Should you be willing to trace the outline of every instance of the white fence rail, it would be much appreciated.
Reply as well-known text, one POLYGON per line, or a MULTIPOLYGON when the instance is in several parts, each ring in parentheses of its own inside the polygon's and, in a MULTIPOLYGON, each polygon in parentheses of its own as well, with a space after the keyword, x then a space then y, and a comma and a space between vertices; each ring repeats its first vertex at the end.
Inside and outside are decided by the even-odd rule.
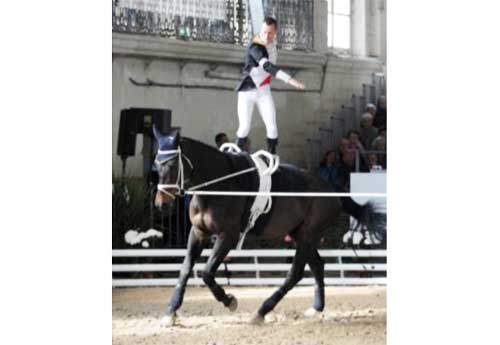
MULTIPOLYGON (((232 250, 229 255, 234 261, 238 258, 251 258, 252 263, 227 263, 220 266, 217 272, 231 272, 231 277, 217 277, 216 281, 223 285, 281 285, 285 278, 285 274, 291 267, 291 263, 264 263, 265 258, 290 257, 295 256, 295 250, 232 250), (283 277, 261 277, 262 272, 275 272, 283 277), (252 272, 252 277, 245 276, 241 277, 235 276, 236 273, 243 273, 247 275, 252 272)), ((346 272, 386 272, 386 263, 343 263, 344 258, 356 258, 360 260, 368 258, 377 258, 382 259, 386 258, 386 250, 341 250, 319 250, 320 254, 327 262, 329 257, 336 259, 336 263, 325 263, 325 276, 330 272, 338 272, 339 277, 326 277, 325 285, 386 285, 386 277, 346 277, 346 272)), ((171 257, 182 258, 187 254, 185 249, 129 249, 125 250, 112 250, 113 258, 146 258, 171 257)), ((112 264, 112 273, 127 272, 180 272, 182 263, 143 263, 139 264, 112 264)), ((173 286, 177 284, 177 277, 173 278, 134 279, 114 278, 112 282, 113 287, 142 286, 173 286)), ((205 265, 204 263, 197 263, 193 270, 193 277, 188 280, 188 285, 204 285, 203 280, 199 276, 205 265)), ((315 279, 306 277, 300 281, 298 285, 313 285, 315 279)), ((202 252, 202 257, 208 257, 212 249, 207 249, 202 252)), ((310 268, 306 266, 306 273, 310 268)))

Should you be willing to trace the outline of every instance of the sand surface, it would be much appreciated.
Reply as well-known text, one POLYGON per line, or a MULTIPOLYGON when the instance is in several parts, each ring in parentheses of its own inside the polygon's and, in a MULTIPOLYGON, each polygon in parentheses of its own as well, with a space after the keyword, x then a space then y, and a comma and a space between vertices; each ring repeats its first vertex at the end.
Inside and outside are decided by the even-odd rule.
POLYGON ((231 293, 238 298, 238 310, 231 312, 214 299, 207 287, 187 287, 183 305, 178 312, 177 326, 166 328, 160 327, 159 323, 173 288, 113 288, 113 318, 112 322, 113 344, 169 344, 224 345, 275 344, 279 345, 292 344, 340 344, 344 345, 365 344, 386 344, 386 288, 379 286, 370 287, 326 287, 326 307, 324 312, 311 318, 304 317, 304 311, 313 304, 313 287, 295 287, 266 318, 264 325, 259 326, 249 325, 248 321, 263 301, 275 291, 277 287, 225 287, 226 292, 231 293))

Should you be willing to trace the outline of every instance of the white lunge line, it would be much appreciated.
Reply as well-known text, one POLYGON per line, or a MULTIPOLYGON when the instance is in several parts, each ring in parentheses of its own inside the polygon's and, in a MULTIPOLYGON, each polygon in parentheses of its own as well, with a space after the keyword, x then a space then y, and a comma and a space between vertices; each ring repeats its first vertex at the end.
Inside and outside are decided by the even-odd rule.
POLYGON ((386 198, 386 193, 349 193, 307 192, 268 192, 234 191, 186 191, 185 194, 196 195, 209 195, 232 196, 265 196, 288 197, 365 197, 386 198))

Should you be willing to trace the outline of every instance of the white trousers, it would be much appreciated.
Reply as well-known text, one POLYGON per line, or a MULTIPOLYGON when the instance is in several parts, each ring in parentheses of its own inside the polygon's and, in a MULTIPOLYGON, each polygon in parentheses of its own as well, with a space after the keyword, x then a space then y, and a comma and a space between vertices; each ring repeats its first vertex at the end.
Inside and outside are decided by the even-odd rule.
POLYGON ((258 110, 265 125, 267 138, 272 139, 278 138, 278 133, 276 121, 276 112, 274 102, 271 93, 270 85, 266 85, 257 89, 246 91, 238 91, 238 110, 239 126, 236 137, 243 138, 247 137, 250 131, 254 104, 257 104, 258 110))

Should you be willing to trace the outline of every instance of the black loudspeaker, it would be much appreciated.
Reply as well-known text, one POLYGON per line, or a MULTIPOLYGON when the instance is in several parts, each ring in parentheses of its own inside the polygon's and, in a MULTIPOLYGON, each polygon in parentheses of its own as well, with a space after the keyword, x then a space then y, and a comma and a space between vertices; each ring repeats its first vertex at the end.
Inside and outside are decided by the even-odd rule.
POLYGON ((144 108, 130 108, 128 109, 123 109, 120 114, 120 118, 117 153, 123 159, 135 155, 137 133, 142 133, 152 137, 152 127, 145 124, 144 118, 147 116, 151 116, 153 123, 160 132, 167 134, 171 127, 171 123, 172 113, 170 109, 144 108))
POLYGON ((139 131, 139 120, 141 120, 138 113, 131 109, 123 109, 120 114, 120 118, 118 138, 118 143, 117 154, 123 158, 130 156, 134 156, 136 147, 136 136, 139 131))
POLYGON ((161 133, 166 133, 169 131, 171 127, 171 123, 172 113, 170 109, 161 109, 153 113, 153 123, 156 127, 161 133))

